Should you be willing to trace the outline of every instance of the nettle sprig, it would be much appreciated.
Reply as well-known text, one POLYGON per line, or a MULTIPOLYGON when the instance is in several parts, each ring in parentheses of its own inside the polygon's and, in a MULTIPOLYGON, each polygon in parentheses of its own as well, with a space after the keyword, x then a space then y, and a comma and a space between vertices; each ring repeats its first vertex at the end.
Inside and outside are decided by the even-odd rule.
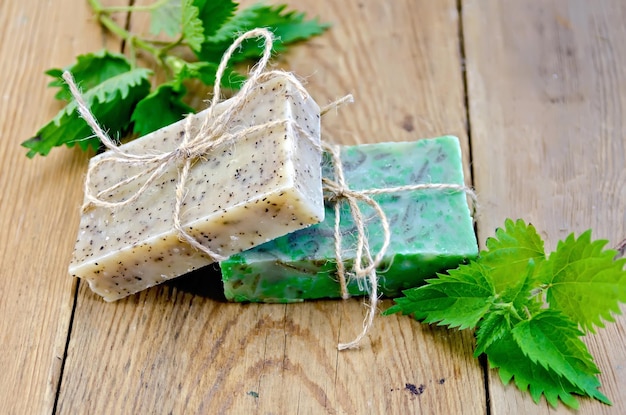
POLYGON ((599 370, 581 337, 603 327, 606 321, 614 322, 613 314, 620 314, 619 302, 626 302, 626 259, 617 258, 617 250, 604 249, 607 240, 592 241, 590 230, 576 237, 572 234, 558 244, 555 251, 546 256, 543 242, 533 226, 521 220, 514 222, 508 218, 503 229, 497 229, 495 238, 489 238, 486 243, 487 250, 481 252, 478 259, 427 281, 426 285, 404 291, 405 296, 395 300, 396 304, 387 310, 384 314, 402 313, 411 315, 421 321, 461 329, 475 329, 476 344, 475 357, 485 354, 491 367, 498 368, 501 380, 506 384, 512 380, 520 390, 528 390, 536 403, 543 394, 551 405, 556 407, 559 400, 573 408, 579 408, 575 395, 585 395, 610 405, 609 399, 600 392, 599 370))
MULTIPOLYGON (((126 43, 129 56, 105 50, 78 56, 75 63, 63 69, 54 68, 45 72, 54 79, 48 86, 58 88, 55 98, 68 104, 32 137, 21 144, 29 150, 26 156, 47 155, 53 147, 64 145, 71 147, 77 144, 83 150, 100 147, 99 140, 76 111, 76 104, 61 76, 65 70, 70 71, 83 91, 85 100, 95 116, 112 137, 142 136, 179 120, 194 110, 183 99, 188 93, 185 83, 195 79, 208 86, 214 86, 216 70, 223 54, 239 34, 257 27, 267 27, 275 34, 274 51, 281 52, 290 44, 322 33, 328 26, 315 19, 307 20, 304 13, 289 11, 285 5, 271 5, 258 4, 239 10, 237 2, 230 0, 160 0, 145 6, 103 7, 98 0, 88 0, 99 23, 126 43), (111 15, 118 12, 150 13, 150 34, 153 38, 130 32, 116 23, 111 15), (164 71, 166 80, 151 89, 152 70, 138 66, 137 51, 150 56, 164 71), (157 35, 164 35, 168 40, 158 40, 157 35), (196 58, 187 60, 188 55, 196 58)), ((250 40, 230 61, 231 65, 259 57, 263 46, 250 40)), ((221 82, 225 88, 238 89, 247 78, 230 67, 221 82)))

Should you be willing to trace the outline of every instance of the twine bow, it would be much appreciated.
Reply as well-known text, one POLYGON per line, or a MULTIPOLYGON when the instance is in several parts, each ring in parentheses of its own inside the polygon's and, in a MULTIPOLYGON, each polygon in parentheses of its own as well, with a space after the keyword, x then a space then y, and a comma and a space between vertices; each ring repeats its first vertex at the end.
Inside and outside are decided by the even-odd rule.
POLYGON ((372 196, 377 195, 428 189, 437 190, 448 190, 466 193, 472 202, 473 208, 477 205, 475 193, 469 188, 463 185, 439 183, 413 184, 395 187, 360 190, 352 190, 346 184, 341 160, 339 146, 323 143, 324 150, 330 155, 334 170, 335 181, 324 177, 323 182, 326 200, 334 204, 335 221, 334 226, 334 239, 335 257, 337 265, 337 274, 343 299, 349 299, 347 270, 342 256, 342 235, 340 227, 341 202, 347 202, 356 227, 356 251, 353 268, 349 273, 353 279, 367 282, 366 288, 369 292, 369 300, 366 315, 361 333, 353 340, 347 343, 340 343, 337 349, 342 350, 355 348, 367 334, 373 325, 378 301, 378 282, 377 269, 381 264, 389 246, 391 238, 391 231, 386 214, 379 204, 372 196), (370 206, 374 211, 383 228, 383 242, 380 249, 374 254, 370 250, 368 239, 365 232, 365 221, 358 202, 362 202, 370 206))
POLYGON ((223 144, 235 141, 249 134, 264 130, 268 130, 277 125, 290 123, 321 152, 321 146, 310 134, 289 119, 276 121, 232 131, 234 117, 243 109, 256 85, 274 77, 282 77, 288 79, 301 93, 303 99, 308 97, 308 93, 298 80, 292 74, 281 71, 266 71, 265 69, 271 56, 273 41, 273 36, 268 29, 255 29, 245 33, 235 40, 223 56, 217 70, 213 96, 200 129, 196 134, 192 134, 192 115, 188 116, 185 123, 184 135, 178 147, 169 152, 157 154, 133 154, 118 146, 102 129, 89 109, 69 72, 64 72, 63 77, 77 103, 79 113, 100 140, 112 153, 111 158, 102 158, 91 165, 87 173, 84 187, 85 199, 83 212, 95 207, 118 208, 136 201, 172 164, 176 164, 178 171, 178 179, 175 192, 176 200, 173 215, 173 226, 180 238, 198 250, 203 252, 215 261, 220 261, 227 258, 217 253, 200 243, 185 230, 181 222, 181 210, 186 193, 186 186, 190 170, 196 160, 223 144), (263 55, 238 93, 231 99, 221 104, 227 106, 218 116, 214 116, 214 112, 221 99, 221 81, 231 56, 244 40, 252 38, 264 38, 265 42, 263 55), (140 172, 116 183, 99 192, 95 191, 92 182, 92 177, 101 164, 110 162, 143 167, 140 172), (127 199, 119 201, 110 201, 102 198, 123 186, 141 179, 147 177, 140 188, 127 199))

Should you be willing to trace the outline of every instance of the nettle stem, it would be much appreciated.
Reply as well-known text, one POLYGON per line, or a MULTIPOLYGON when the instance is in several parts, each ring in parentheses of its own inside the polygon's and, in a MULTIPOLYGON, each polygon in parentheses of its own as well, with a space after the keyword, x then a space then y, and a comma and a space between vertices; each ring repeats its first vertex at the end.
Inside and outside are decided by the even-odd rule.
POLYGON ((91 6, 96 12, 109 14, 119 12, 149 12, 161 7, 166 4, 170 0, 160 0, 148 5, 119 6, 104 6, 97 0, 88 0, 91 6))
MULTIPOLYGON (((494 307, 495 309, 504 310, 508 311, 510 315, 517 319, 518 321, 522 321, 525 320, 519 313, 518 311, 515 307, 513 303, 509 302, 510 303, 494 303, 494 307)), ((526 316, 527 316, 529 320, 531 316, 527 309, 526 312, 526 316)))
POLYGON ((112 13, 121 12, 131 12, 151 11, 165 4, 169 0, 161 0, 149 5, 141 6, 116 6, 104 7, 99 0, 87 0, 94 12, 100 24, 116 36, 128 43, 131 57, 132 64, 135 65, 136 59, 136 50, 140 49, 149 54, 163 67, 169 72, 171 71, 165 58, 171 49, 182 44, 184 40, 182 36, 174 41, 154 41, 142 38, 133 34, 118 24, 111 16, 112 13))

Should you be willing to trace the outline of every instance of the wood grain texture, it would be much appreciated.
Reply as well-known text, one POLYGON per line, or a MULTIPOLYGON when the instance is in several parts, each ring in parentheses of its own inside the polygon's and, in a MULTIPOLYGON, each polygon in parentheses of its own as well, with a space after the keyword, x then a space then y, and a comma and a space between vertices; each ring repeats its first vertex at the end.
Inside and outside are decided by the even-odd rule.
MULTIPOLYGON (((488 374, 489 409, 482 369, 472 357, 472 335, 418 324, 407 317, 381 317, 359 351, 337 352, 336 344, 358 334, 365 310, 361 299, 288 305, 228 304, 217 299, 220 288, 207 270, 109 305, 80 283, 71 335, 69 329, 76 284, 67 275, 67 266, 73 246, 87 156, 75 150, 56 149, 47 157, 28 160, 19 144, 59 110, 42 70, 68 65, 76 54, 100 49, 105 44, 116 51, 121 44, 104 36, 83 0, 0 2, 0 43, 1 67, 0 156, 0 298, 0 368, 0 414, 52 413, 59 384, 57 413, 392 414, 398 413, 467 414, 568 413, 563 406, 553 411, 543 401, 537 407, 527 394, 501 384, 494 371, 488 374), (71 338, 62 374, 63 355, 68 334, 71 338)), ((334 24, 331 30, 274 61, 277 67, 293 71, 305 79, 312 95, 322 104, 352 92, 357 102, 325 117, 324 136, 343 143, 411 140, 451 133, 461 137, 468 182, 471 161, 482 206, 478 229, 482 241, 507 217, 522 217, 533 222, 548 240, 548 249, 569 232, 594 228, 594 235, 616 243, 626 236, 626 133, 623 123, 626 80, 625 6, 617 0, 463 1, 463 33, 459 33, 457 1, 403 0, 384 2, 375 0, 325 1, 304 0, 289 3, 334 24), (467 132, 460 42, 465 46, 472 142, 470 153, 467 132)), ((612 408, 585 399, 580 413, 626 414, 626 318, 587 340, 602 372, 603 391, 615 402, 612 408)), ((133 30, 148 29, 145 17, 133 16, 133 30)))
POLYGON ((53 66, 64 66, 72 62, 75 55, 102 48, 104 40, 102 30, 92 21, 86 3, 64 1, 64 6, 72 6, 71 16, 59 3, 33 1, 0 1, 0 82, 1 86, 0 137, 2 148, 0 155, 0 264, 0 316, 0 366, 3 372, 0 378, 0 412, 4 414, 50 413, 54 403, 68 331, 73 298, 73 281, 67 276, 67 265, 71 252, 77 224, 76 208, 81 196, 81 185, 86 156, 75 151, 58 151, 46 158, 27 159, 25 149, 18 144, 29 138, 62 107, 53 102, 53 91, 45 88, 48 81, 42 72, 53 66))
MULTIPOLYGON (((474 179, 483 208, 478 227, 480 241, 493 234, 494 228, 501 225, 506 217, 522 217, 533 223, 547 240, 547 249, 553 249, 557 241, 571 232, 579 233, 592 227, 594 237, 609 239, 612 247, 626 236, 626 126, 623 121, 626 114, 626 56, 625 31, 626 7, 622 1, 478 1, 463 1, 463 20, 466 55, 474 179)), ((626 319, 622 316, 605 330, 586 339, 602 372, 603 392, 614 401, 613 408, 585 399, 582 404, 580 413, 626 414, 626 395, 622 392, 626 381, 626 319)), ((519 392, 512 386, 503 387, 494 371, 489 373, 492 414, 527 413, 568 413, 563 406, 554 412, 543 402, 539 411, 528 396, 519 392)))
MULTIPOLYGON (((379 318, 371 335, 360 351, 337 352, 337 342, 349 340, 360 331, 365 309, 359 299, 345 302, 323 301, 292 305, 246 305, 222 303, 199 295, 197 288, 186 294, 186 287, 160 287, 112 304, 104 303, 81 284, 58 406, 59 413, 248 413, 307 414, 418 413, 484 413, 486 401, 481 367, 471 356, 472 335, 421 326, 406 317, 379 318), (415 385, 414 394, 407 385, 415 385)), ((322 37, 299 46, 276 64, 307 78, 310 93, 323 104, 352 91, 358 102, 327 119, 324 131, 343 142, 401 140, 452 133, 460 136, 467 151, 456 7, 455 2, 406 1, 383 7, 378 1, 348 2, 302 2, 297 6, 334 23, 334 28, 322 37), (368 28, 375 25, 381 28, 378 38, 368 28), (422 24, 416 16, 427 16, 422 24)), ((133 30, 140 30, 145 19, 132 19, 133 30)), ((201 285, 202 274, 193 283, 201 285)))
POLYGON ((280 65, 310 82, 307 87, 319 103, 326 104, 350 92, 355 96, 355 103, 327 116, 323 124, 325 139, 348 144, 387 141, 404 141, 449 134, 458 136, 462 144, 465 172, 468 184, 470 183, 469 157, 461 64, 458 15, 455 1, 430 2, 426 1, 396 1, 392 3, 376 1, 349 1, 343 2, 310 1, 298 3, 298 7, 333 24, 332 29, 325 35, 305 43, 293 50, 280 65))

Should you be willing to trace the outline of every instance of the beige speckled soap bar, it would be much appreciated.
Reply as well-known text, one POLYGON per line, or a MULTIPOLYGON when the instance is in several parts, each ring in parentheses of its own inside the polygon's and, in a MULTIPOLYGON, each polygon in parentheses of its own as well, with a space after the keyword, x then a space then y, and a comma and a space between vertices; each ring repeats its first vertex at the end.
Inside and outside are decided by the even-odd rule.
MULTIPOLYGON (((282 119, 294 121, 251 134, 235 142, 223 145, 194 164, 187 182, 187 194, 181 215, 185 229, 202 244, 220 255, 228 256, 323 220, 324 214, 321 180, 321 151, 293 125, 303 128, 319 145, 320 129, 320 109, 308 95, 304 99, 301 92, 289 79, 281 77, 257 85, 233 124, 231 131, 282 119)), ((211 263, 212 259, 181 241, 173 229, 173 213, 178 169, 172 164, 163 176, 134 202, 115 209, 97 207, 82 215, 74 253, 69 269, 70 274, 87 280, 92 290, 108 301, 113 301, 211 263)), ((185 125, 181 121, 124 145, 125 150, 137 154, 173 151, 177 147, 185 125)), ((121 164, 106 163, 100 165, 94 176, 96 190, 101 190, 140 171, 138 167, 121 164)), ((130 183, 116 190, 112 200, 124 200, 137 191, 142 183, 130 183)), ((193 128, 199 128, 203 118, 204 112, 194 115, 193 128)), ((107 152, 93 158, 90 163, 112 156, 107 152)), ((216 115, 225 109, 221 103, 215 110, 216 115)))

